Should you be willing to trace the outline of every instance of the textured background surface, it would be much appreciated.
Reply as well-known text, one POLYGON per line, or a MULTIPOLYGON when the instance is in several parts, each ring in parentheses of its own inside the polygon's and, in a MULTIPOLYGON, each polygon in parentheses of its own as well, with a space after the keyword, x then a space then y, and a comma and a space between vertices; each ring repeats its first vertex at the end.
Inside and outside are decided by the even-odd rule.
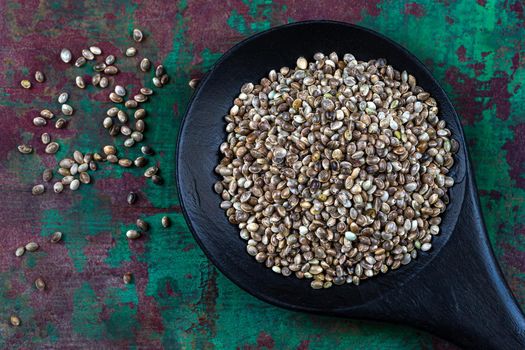
MULTIPOLYGON (((191 93, 186 81, 205 72, 222 53, 241 39, 275 25, 306 19, 335 19, 359 24, 376 30, 399 42, 424 61, 452 98, 464 125, 490 239, 506 277, 521 305, 525 306, 525 119, 523 111, 525 71, 525 9, 520 0, 424 1, 416 3, 370 0, 338 1, 185 1, 112 1, 16 2, 0 1, 0 189, 0 348, 77 348, 81 347, 120 348, 134 345, 145 348, 206 349, 335 349, 455 349, 452 345, 421 332, 404 327, 315 316, 282 310, 258 301, 228 281, 206 260, 188 231, 178 205, 174 180, 175 134, 191 93), (107 104, 105 94, 91 87, 81 92, 72 85, 75 76, 90 70, 71 68, 57 59, 61 46, 69 47, 77 57, 82 48, 95 44, 120 57, 118 66, 124 71, 133 72, 134 60, 122 57, 124 49, 132 44, 128 36, 133 27, 142 28, 147 37, 138 47, 140 57, 147 56, 155 63, 164 63, 173 81, 146 106, 150 113, 146 142, 155 147, 167 183, 161 188, 145 182, 138 169, 119 169, 106 165, 93 174, 96 182, 78 191, 32 197, 29 190, 40 178, 41 171, 76 149, 87 152, 113 140, 99 127, 107 104), (62 146, 56 157, 45 155, 39 137, 42 130, 33 126, 30 119, 44 107, 57 111, 56 95, 62 88, 72 92, 71 103, 77 110, 67 129, 58 131, 51 127, 46 129, 62 146), (124 234, 139 215, 154 224, 149 235, 130 244, 124 234), (18 82, 37 69, 46 72, 47 82, 23 91, 18 82), (43 246, 38 252, 16 259, 14 249, 33 239, 43 246), (36 154, 22 157, 15 148, 22 141, 36 145, 36 154), (128 190, 137 190, 142 199, 131 209, 124 202, 128 190), (64 233, 65 240, 59 245, 47 245, 47 236, 58 229, 64 233), (49 287, 45 292, 37 292, 32 283, 37 276, 43 276, 49 287), (170 229, 159 228, 160 217, 167 213, 174 222, 170 229), (121 276, 128 270, 134 273, 134 284, 123 285, 121 276), (9 324, 9 315, 18 314, 23 324, 16 329, 9 324)), ((119 74, 116 80, 137 87, 145 75, 119 74)), ((128 151, 130 157, 138 155, 137 147, 128 151)))

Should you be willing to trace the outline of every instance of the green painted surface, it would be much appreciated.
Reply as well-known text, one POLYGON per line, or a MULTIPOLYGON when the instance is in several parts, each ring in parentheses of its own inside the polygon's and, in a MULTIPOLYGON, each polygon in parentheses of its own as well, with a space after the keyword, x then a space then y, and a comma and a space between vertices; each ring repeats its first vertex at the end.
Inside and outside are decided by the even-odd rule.
MULTIPOLYGON (((381 32, 408 48, 430 68, 452 99, 462 119, 480 193, 482 207, 490 238, 503 270, 520 303, 525 306, 525 118, 522 111, 525 51, 525 8, 519 1, 487 0, 452 2, 427 0, 414 3, 373 0, 306 2, 265 0, 216 2, 197 0, 175 2, 40 2, 36 9, 13 1, 0 4, 3 56, 0 77, 0 114, 4 127, 0 129, 0 187, 4 190, 0 205, 0 348, 42 348, 291 349, 450 349, 454 346, 427 334, 407 327, 315 316, 278 309, 249 296, 219 273, 206 259, 189 232, 181 215, 174 182, 176 133, 192 92, 187 83, 190 78, 200 76, 229 48, 247 36, 276 25, 307 19, 333 19, 356 23, 381 32), (60 48, 69 46, 77 57, 80 48, 99 43, 106 54, 115 54, 121 72, 135 72, 136 60, 123 57, 122 52, 132 43, 128 35, 135 26, 143 29, 147 40, 137 45, 139 57, 148 56, 155 64, 163 63, 171 77, 170 85, 157 91, 146 105, 148 110, 146 140, 157 152, 149 161, 159 163, 166 182, 161 188, 143 180, 141 169, 123 169, 105 164, 93 175, 95 183, 75 193, 49 194, 34 199, 29 192, 45 167, 78 149, 87 152, 114 141, 99 126, 108 105, 100 91, 90 86, 83 92, 72 85, 77 74, 91 74, 90 68, 72 69, 57 61, 60 48), (63 89, 71 92, 71 103, 77 111, 65 131, 46 130, 62 145, 57 157, 45 156, 39 145, 35 156, 22 157, 15 148, 20 142, 38 144, 41 131, 29 122, 38 109, 50 107, 57 111, 56 96, 63 89), (152 229, 139 241, 129 243, 124 234, 139 216, 152 224, 152 229), (38 69, 45 71, 47 82, 28 91, 19 88, 19 80, 38 69), (16 259, 13 249, 31 240, 40 242, 42 251, 16 259), (31 282, 40 274, 50 285, 44 293, 37 293, 31 282), (47 237, 56 230, 64 231, 64 241, 57 245, 46 244, 47 237), (131 208, 124 201, 129 190, 139 191, 140 201, 131 208), (160 218, 168 213, 174 223, 167 230, 160 227, 160 218), (16 329, 8 324, 11 313, 19 315, 23 324, 16 329), (134 272, 133 284, 123 285, 121 276, 128 271, 134 272)), ((116 76, 130 87, 151 86, 151 73, 116 76)), ((119 152, 133 158, 139 154, 138 148, 124 149, 121 137, 117 142, 119 152)))

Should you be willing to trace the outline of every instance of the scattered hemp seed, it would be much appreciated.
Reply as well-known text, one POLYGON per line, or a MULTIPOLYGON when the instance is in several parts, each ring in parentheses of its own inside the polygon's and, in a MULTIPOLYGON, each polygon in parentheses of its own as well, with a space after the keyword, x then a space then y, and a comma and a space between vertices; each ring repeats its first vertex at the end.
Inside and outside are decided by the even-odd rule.
POLYGON ((25 245, 25 250, 29 252, 33 252, 39 249, 39 245, 35 242, 30 242, 25 245))
POLYGON ((136 230, 128 230, 126 233, 126 237, 131 240, 133 240, 137 239, 142 235, 136 230))
POLYGON ((38 277, 35 281, 35 286, 39 291, 43 291, 46 287, 46 284, 43 278, 42 277, 38 277))
POLYGON ((12 326, 18 327, 21 323, 21 321, 19 317, 15 315, 11 315, 10 318, 10 322, 12 326))
POLYGON ((60 57, 63 62, 65 63, 69 63, 72 59, 72 54, 70 50, 66 48, 63 48, 60 53, 60 57))
POLYGON ((143 34, 141 30, 135 28, 133 31, 132 36, 134 41, 137 42, 141 42, 143 39, 143 34))
POLYGON ((191 79, 188 84, 189 84, 189 86, 193 89, 195 89, 200 81, 199 79, 191 79))
POLYGON ((170 226, 171 225, 171 221, 168 216, 163 216, 161 220, 161 223, 164 228, 166 228, 170 226))
POLYGON ((32 85, 30 81, 26 79, 23 80, 22 79, 20 83, 21 85, 24 89, 30 89, 32 85))
POLYGON ((53 233, 50 238, 50 242, 55 244, 61 241, 63 236, 62 232, 58 231, 57 231, 53 233))
POLYGON ((137 200, 137 194, 134 192, 129 192, 127 196, 127 202, 129 205, 133 205, 137 200))
POLYGON ((43 83, 45 81, 45 77, 43 73, 40 71, 36 71, 35 74, 35 80, 40 83, 43 83))
POLYGON ((133 276, 132 273, 128 272, 126 272, 123 276, 123 282, 126 284, 130 284, 132 281, 133 276))

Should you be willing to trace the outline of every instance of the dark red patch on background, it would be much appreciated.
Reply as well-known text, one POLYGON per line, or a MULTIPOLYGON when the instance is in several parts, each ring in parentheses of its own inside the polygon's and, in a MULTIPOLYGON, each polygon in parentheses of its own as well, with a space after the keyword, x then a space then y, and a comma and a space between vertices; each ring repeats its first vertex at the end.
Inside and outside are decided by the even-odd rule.
POLYGON ((516 52, 513 57, 512 60, 512 67, 511 67, 513 71, 512 75, 519 67, 520 65, 520 56, 519 52, 516 52))
MULTIPOLYGON (((198 315, 198 324, 192 324, 189 330, 196 330, 201 333, 206 335, 211 338, 216 335, 216 329, 217 309, 216 311, 217 298, 219 294, 217 283, 217 270, 208 262, 206 273, 201 274, 201 279, 199 289, 202 292, 199 300, 195 306, 196 310, 195 311, 198 315)), ((206 342, 207 346, 211 346, 212 344, 206 342)))
POLYGON ((273 339, 270 335, 264 332, 261 332, 258 337, 257 340, 257 349, 261 349, 264 348, 269 349, 273 349, 275 345, 275 341, 273 339))
POLYGON ((193 64, 199 64, 203 59, 199 56, 205 48, 213 52, 224 52, 236 43, 240 39, 242 39, 242 35, 226 24, 234 8, 245 7, 246 5, 241 3, 235 7, 228 2, 220 5, 212 1, 190 1, 184 15, 187 20, 186 24, 188 41, 194 45, 194 60, 193 64))
POLYGON ((249 344, 245 344, 241 347, 237 347, 237 349, 250 350, 274 349, 275 345, 275 342, 273 338, 267 333, 263 331, 261 331, 258 336, 256 341, 256 345, 249 344))
POLYGON ((421 17, 424 16, 425 12, 423 6, 417 3, 407 3, 406 5, 405 3, 404 10, 405 14, 413 15, 417 17, 421 17))
POLYGON ((476 76, 478 76, 482 74, 485 68, 485 64, 481 62, 477 62, 475 63, 466 65, 468 66, 468 67, 473 69, 476 76))
MULTIPOLYGON (((513 267, 519 271, 525 271, 525 252, 521 251, 514 246, 507 242, 503 242, 499 244, 501 245, 504 253, 502 259, 504 264, 508 265, 513 267)), ((516 227, 513 235, 514 237, 525 236, 525 225, 521 225, 516 227)))
POLYGON ((492 200, 500 200, 502 196, 502 193, 498 191, 494 190, 486 191, 488 190, 480 190, 478 191, 481 197, 482 196, 490 196, 488 197, 492 200))
POLYGON ((192 243, 190 243, 186 245, 182 250, 183 252, 187 252, 195 248, 195 245, 192 243))
POLYGON ((464 62, 466 61, 466 49, 462 44, 456 51, 456 53, 458 57, 459 61, 464 62))
POLYGON ((506 158, 510 168, 509 174, 512 179, 516 182, 516 186, 525 189, 525 123, 521 123, 513 127, 514 136, 514 140, 507 141, 503 147, 507 152, 506 158))
POLYGON ((452 17, 448 16, 445 17, 447 23, 449 24, 453 24, 454 23, 454 19, 452 17))
POLYGON ((453 88, 457 107, 463 120, 468 124, 473 124, 476 120, 480 120, 482 112, 487 109, 496 108, 496 117, 506 121, 510 113, 510 100, 511 95, 508 91, 507 87, 510 81, 510 77, 506 72, 500 71, 496 71, 491 79, 487 81, 481 81, 470 77, 466 74, 461 73, 457 67, 452 67, 446 70, 445 76, 446 80, 453 88))
POLYGON ((286 23, 288 18, 296 20, 323 19, 328 19, 345 21, 353 23, 362 20, 364 15, 378 16, 380 12, 378 5, 381 1, 377 0, 356 0, 352 1, 351 6, 347 3, 343 1, 334 1, 336 0, 310 2, 306 5, 304 1, 295 0, 289 1, 279 0, 274 2, 281 7, 284 5, 288 6, 286 12, 280 14, 281 23, 286 23))
POLYGON ((485 7, 486 3, 486 0, 476 0, 478 4, 484 7, 485 7))
POLYGON ((301 341, 301 342, 297 348, 297 350, 307 350, 309 349, 309 345, 310 341, 308 340, 305 340, 301 341))
POLYGON ((517 1, 512 4, 509 7, 512 12, 516 13, 518 18, 520 19, 524 19, 524 9, 523 5, 521 1, 517 1))

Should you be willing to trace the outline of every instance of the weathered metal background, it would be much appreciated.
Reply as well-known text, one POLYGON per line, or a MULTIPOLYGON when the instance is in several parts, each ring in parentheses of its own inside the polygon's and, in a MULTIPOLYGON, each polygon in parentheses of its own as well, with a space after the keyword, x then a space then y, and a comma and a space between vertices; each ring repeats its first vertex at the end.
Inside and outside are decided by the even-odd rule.
MULTIPOLYGON (((525 6, 520 0, 424 1, 411 3, 378 0, 324 1, 241 0, 219 1, 188 0, 184 1, 0 1, 0 290, 0 348, 67 348, 282 349, 451 349, 455 347, 422 332, 400 326, 345 320, 290 312, 260 302, 233 285, 208 262, 189 233, 178 206, 174 180, 176 131, 191 94, 186 81, 205 72, 224 51, 245 37, 275 25, 307 19, 333 19, 356 23, 377 30, 402 44, 425 62, 452 98, 464 124, 490 238, 509 283, 521 304, 525 306, 525 116, 523 112, 525 71, 525 6), (72 84, 79 71, 87 75, 89 68, 69 68, 57 58, 61 47, 69 47, 78 56, 80 49, 96 43, 107 53, 117 54, 122 71, 134 71, 135 60, 123 57, 123 51, 132 44, 129 35, 133 27, 142 28, 147 38, 138 46, 138 57, 148 56, 155 63, 164 63, 172 81, 147 104, 150 117, 145 141, 156 149, 166 183, 161 188, 143 180, 140 169, 119 169, 109 165, 94 173, 95 182, 76 191, 32 197, 29 189, 40 180, 41 171, 76 149, 86 152, 113 141, 100 127, 106 106, 105 94, 91 87, 82 92, 72 84), (39 139, 42 129, 32 126, 31 119, 44 106, 57 111, 56 95, 63 89, 71 92, 71 103, 77 111, 66 130, 45 129, 62 145, 57 156, 45 155, 39 139), (141 240, 128 242, 124 233, 139 216, 152 223, 153 229, 141 240), (32 75, 36 69, 46 72, 47 82, 25 90, 20 87, 20 79, 32 75), (39 251, 16 259, 14 248, 34 239, 42 245, 39 251), (36 145, 36 155, 22 156, 15 147, 24 141, 36 145), (65 234, 62 244, 48 245, 46 237, 58 229, 65 234), (124 200, 129 189, 138 191, 141 198, 135 206, 129 207, 124 200), (48 283, 47 291, 37 292, 32 281, 42 275, 48 283), (174 223, 168 230, 160 228, 160 218, 167 213, 174 223), (134 283, 124 286, 121 275, 128 270, 134 273, 134 283), (10 314, 18 314, 23 324, 15 328, 8 323, 10 314)), ((138 87, 145 75, 120 74, 116 80, 138 87)), ((130 157, 138 155, 137 147, 127 151, 130 157)))

